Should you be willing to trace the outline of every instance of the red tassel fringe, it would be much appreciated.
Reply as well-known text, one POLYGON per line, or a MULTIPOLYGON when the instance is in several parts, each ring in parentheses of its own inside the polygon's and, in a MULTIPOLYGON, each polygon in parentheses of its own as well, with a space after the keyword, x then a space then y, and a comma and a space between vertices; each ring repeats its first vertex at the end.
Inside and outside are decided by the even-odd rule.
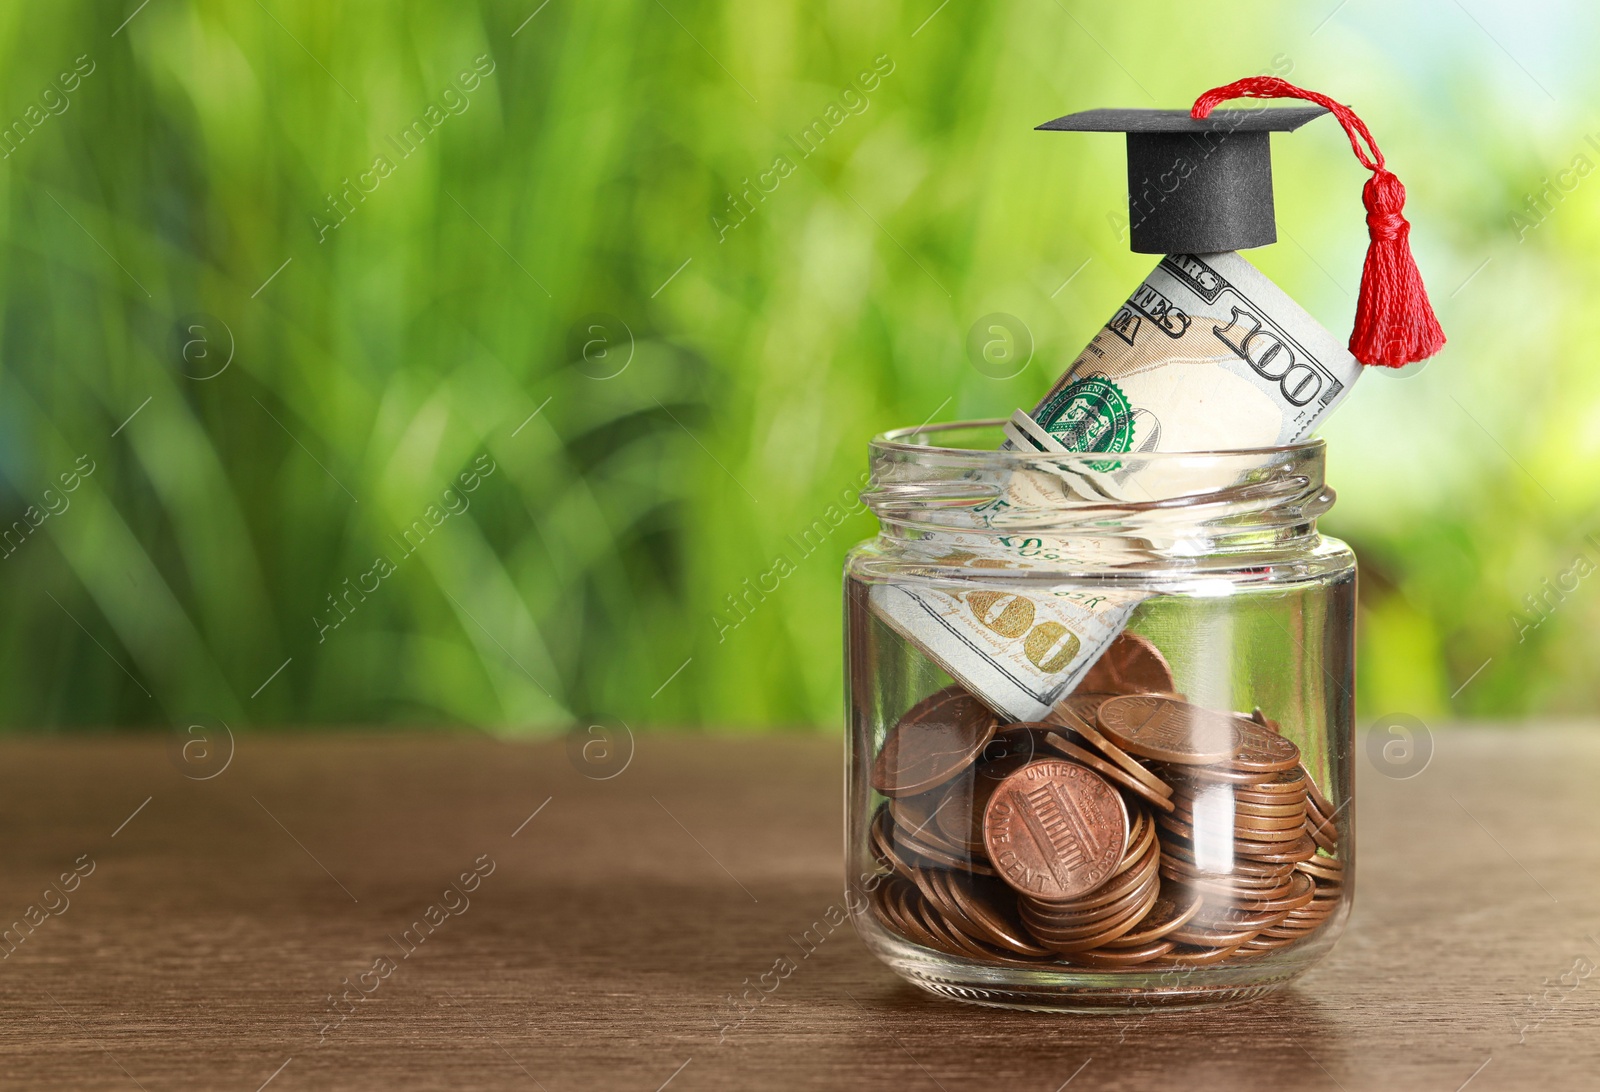
POLYGON ((1193 105, 1190 116, 1203 120, 1219 103, 1235 98, 1298 98, 1325 106, 1343 126, 1359 161, 1372 173, 1362 192, 1371 242, 1365 261, 1349 349, 1360 363, 1398 368, 1436 354, 1446 343, 1409 246, 1410 225, 1402 213, 1406 191, 1396 176, 1385 168, 1383 156, 1364 123, 1347 107, 1319 93, 1306 90, 1274 77, 1251 77, 1205 92, 1193 105))

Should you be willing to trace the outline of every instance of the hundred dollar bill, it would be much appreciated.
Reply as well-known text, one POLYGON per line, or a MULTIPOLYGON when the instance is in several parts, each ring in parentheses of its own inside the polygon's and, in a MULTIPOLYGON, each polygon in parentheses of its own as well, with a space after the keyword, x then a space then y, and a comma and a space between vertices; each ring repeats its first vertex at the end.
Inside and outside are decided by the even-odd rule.
POLYGON ((1291 444, 1307 438, 1348 394, 1362 368, 1344 345, 1237 252, 1205 255, 1166 256, 1091 342, 1030 415, 1019 411, 1005 427, 1007 450, 1091 452, 1134 456, 1014 471, 993 500, 972 510, 973 528, 987 532, 1004 525, 1008 514, 1072 500, 1136 500, 1194 494, 1218 488, 1205 466, 1140 461, 1136 456, 1145 452, 1230 450, 1291 444))
MULTIPOLYGON (((1362 368, 1340 341, 1238 253, 1165 256, 1030 414, 1017 414, 1007 426, 1007 449, 1037 452, 1106 452, 1107 460, 1078 460, 1012 472, 993 499, 971 509, 972 533, 954 530, 929 536, 988 567, 1027 566, 1042 560, 1087 560, 1095 548, 1081 538, 1005 534, 1009 523, 1036 521, 1038 509, 1076 502, 1195 496, 1227 488, 1232 482, 1208 480, 1206 468, 1137 458, 1146 452, 1233 450, 1289 444, 1306 438, 1348 394, 1362 368)), ((1072 589, 1009 596, 997 615, 990 590, 967 593, 886 587, 870 599, 880 618, 998 711, 1021 720, 1037 719, 1079 682, 1145 596, 1126 592, 1085 611, 1072 589), (1026 633, 1009 637, 989 624, 1009 612, 1061 626, 1072 634, 1043 658, 1029 657, 1026 633)))
MULTIPOLYGON (((1027 594, 1009 590, 939 590, 878 583, 869 591, 869 604, 876 615, 932 657, 953 678, 996 710, 1015 720, 1040 720, 1060 696, 1072 689, 1124 627, 1134 607, 1146 597, 1142 593, 1112 590, 1100 591, 1067 587, 1027 594)), ((942 565, 991 568, 1000 560, 960 550, 938 559, 942 565)))
POLYGON ((1101 452, 1233 450, 1290 444, 1304 440, 1349 393, 1362 368, 1341 342, 1237 252, 1166 256, 1104 327, 1031 414, 1032 419, 1067 450, 1101 452))

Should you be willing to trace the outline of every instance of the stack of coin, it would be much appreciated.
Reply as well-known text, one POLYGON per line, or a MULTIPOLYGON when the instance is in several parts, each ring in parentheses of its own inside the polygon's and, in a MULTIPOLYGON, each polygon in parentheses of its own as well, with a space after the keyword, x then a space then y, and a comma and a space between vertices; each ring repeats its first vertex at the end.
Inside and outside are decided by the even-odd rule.
POLYGON ((961 687, 950 686, 913 705, 891 731, 872 768, 872 786, 887 798, 870 823, 871 852, 892 874, 873 890, 872 910, 886 927, 909 941, 951 954, 994 963, 1044 962, 1095 968, 1213 964, 1275 950, 1312 934, 1328 920, 1343 896, 1343 863, 1337 856, 1336 810, 1313 782, 1293 741, 1259 710, 1249 716, 1203 709, 1177 695, 1165 660, 1150 641, 1124 631, 1075 692, 1057 705, 1046 722, 1004 725, 961 687))
POLYGON ((1118 946, 1120 940, 1140 923, 1154 904, 1160 892, 1159 855, 1154 826, 1145 809, 1132 810, 1125 847, 1111 875, 1086 893, 1070 898, 1018 897, 1020 917, 1034 937, 1044 946, 1057 953, 1068 956, 1106 946, 1118 946))
POLYGON ((1307 832, 1320 849, 1331 855, 1336 854, 1338 837, 1335 822, 1337 811, 1324 794, 1319 791, 1308 771, 1302 766, 1302 772, 1306 772, 1307 790, 1307 832))
POLYGON ((1310 774, 1303 765, 1299 767, 1306 787, 1306 832, 1318 851, 1295 865, 1297 874, 1309 878, 1314 886, 1312 898, 1305 904, 1292 910, 1239 949, 1238 955, 1242 956, 1283 947, 1313 933, 1324 924, 1338 906, 1343 893, 1344 862, 1337 856, 1337 833, 1333 821, 1336 810, 1316 786, 1310 774))
POLYGON ((880 918, 901 934, 944 951, 995 962, 1026 962, 1049 958, 1052 952, 1036 943, 1018 917, 1015 894, 997 880, 962 871, 917 868, 909 881, 898 873, 873 891, 873 905, 880 918))

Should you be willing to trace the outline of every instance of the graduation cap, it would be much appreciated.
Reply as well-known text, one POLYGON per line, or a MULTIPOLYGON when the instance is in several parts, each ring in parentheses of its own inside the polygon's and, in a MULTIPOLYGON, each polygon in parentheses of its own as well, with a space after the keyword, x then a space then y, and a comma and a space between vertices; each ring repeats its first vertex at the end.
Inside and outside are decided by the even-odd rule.
POLYGON ((1293 131, 1328 112, 1343 126, 1359 162, 1372 173, 1362 193, 1371 237, 1349 349, 1363 363, 1399 367, 1436 353, 1445 342, 1409 248, 1410 225, 1401 213, 1405 189, 1390 171, 1365 124, 1344 104, 1274 77, 1250 77, 1203 93, 1190 110, 1096 109, 1066 115, 1038 126, 1039 130, 1125 133, 1127 140, 1130 236, 1132 251, 1143 253, 1210 253, 1259 247, 1276 241, 1270 150, 1270 133, 1293 131), (1315 104, 1309 107, 1215 110, 1219 103, 1241 97, 1302 99, 1315 104))
POLYGON ((1210 253, 1259 247, 1276 241, 1269 134, 1291 131, 1328 112, 1324 107, 1219 110, 1202 121, 1184 110, 1096 109, 1070 114, 1038 126, 1039 130, 1126 133, 1127 139, 1129 222, 1132 250, 1141 254, 1210 253))

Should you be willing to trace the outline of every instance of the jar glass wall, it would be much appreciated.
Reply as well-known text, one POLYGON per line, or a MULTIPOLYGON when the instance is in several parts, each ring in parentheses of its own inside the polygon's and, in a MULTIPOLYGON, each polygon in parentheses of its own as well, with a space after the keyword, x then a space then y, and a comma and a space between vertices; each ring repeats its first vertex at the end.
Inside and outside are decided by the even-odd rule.
POLYGON ((864 495, 881 521, 881 535, 855 548, 846 562, 848 761, 846 869, 856 927, 874 953, 917 986, 978 1003, 1065 1010, 1134 1004, 1179 1005, 1245 999, 1284 984, 1311 966, 1337 939, 1354 892, 1351 781, 1355 559, 1344 544, 1318 535, 1315 521, 1331 504, 1321 442, 1250 452, 1068 455, 1000 452, 994 421, 886 433, 872 444, 872 482, 864 495))

